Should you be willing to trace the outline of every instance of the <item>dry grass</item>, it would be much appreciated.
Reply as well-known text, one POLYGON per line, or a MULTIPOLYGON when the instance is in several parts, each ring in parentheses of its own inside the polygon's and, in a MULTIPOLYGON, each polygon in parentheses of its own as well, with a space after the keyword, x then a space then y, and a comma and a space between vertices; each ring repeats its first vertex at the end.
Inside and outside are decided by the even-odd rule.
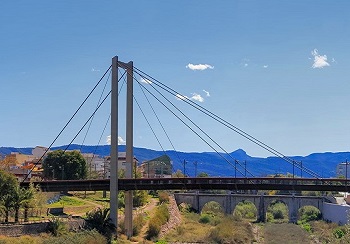
POLYGON ((82 231, 84 232, 73 233, 69 233, 69 234, 57 237, 54 237, 48 234, 43 234, 39 236, 33 236, 25 235, 18 237, 8 237, 0 236, 0 244, 36 244, 69 243, 79 243, 98 244, 102 244, 107 243, 106 239, 102 235, 95 231, 82 231))
POLYGON ((310 238, 308 233, 297 225, 288 223, 284 223, 276 224, 269 223, 264 226, 264 240, 266 244, 278 244, 282 243, 284 244, 307 243, 311 243, 310 238))
POLYGON ((207 243, 250 243, 253 241, 254 237, 252 229, 252 224, 243 221, 241 222, 234 221, 232 217, 222 217, 220 223, 213 225, 209 223, 200 223, 199 220, 200 216, 198 214, 190 213, 185 213, 183 219, 183 223, 165 236, 164 239, 170 243, 172 242, 207 243))

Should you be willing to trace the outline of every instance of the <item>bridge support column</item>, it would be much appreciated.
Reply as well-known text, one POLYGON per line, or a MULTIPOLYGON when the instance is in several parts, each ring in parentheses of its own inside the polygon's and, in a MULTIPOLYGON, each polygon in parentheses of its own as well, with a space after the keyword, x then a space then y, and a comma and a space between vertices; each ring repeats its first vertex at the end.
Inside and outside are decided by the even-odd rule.
POLYGON ((294 193, 293 196, 290 201, 290 203, 288 207, 289 207, 289 222, 292 223, 297 223, 298 211, 298 200, 296 199, 294 193))
POLYGON ((192 207, 192 208, 197 210, 197 213, 200 213, 201 209, 200 208, 199 195, 199 191, 197 190, 195 194, 195 202, 192 207))
POLYGON ((257 221, 260 222, 266 222, 266 215, 265 208, 264 197, 263 192, 260 197, 260 200, 258 210, 258 214, 257 221))
MULTIPOLYGON (((133 178, 133 167, 134 163, 133 146, 133 61, 123 65, 127 72, 127 100, 126 123, 126 170, 125 174, 126 178, 133 178)), ((133 226, 132 222, 133 214, 132 215, 133 207, 133 191, 125 191, 125 219, 124 223, 125 223, 126 234, 129 239, 132 237, 133 231, 133 226)))
POLYGON ((114 225, 118 227, 118 161, 118 102, 118 58, 116 55, 112 60, 112 79, 111 84, 112 82, 111 103, 111 143, 110 154, 111 158, 110 163, 110 217, 114 225))

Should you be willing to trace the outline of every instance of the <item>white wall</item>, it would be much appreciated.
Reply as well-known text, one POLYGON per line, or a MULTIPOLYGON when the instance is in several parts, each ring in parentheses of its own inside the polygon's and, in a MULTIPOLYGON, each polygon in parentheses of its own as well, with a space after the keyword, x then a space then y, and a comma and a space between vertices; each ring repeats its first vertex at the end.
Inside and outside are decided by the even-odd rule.
POLYGON ((347 224, 350 212, 350 206, 348 205, 342 205, 330 203, 323 203, 323 218, 324 220, 328 220, 332 222, 337 223, 341 225, 347 224))

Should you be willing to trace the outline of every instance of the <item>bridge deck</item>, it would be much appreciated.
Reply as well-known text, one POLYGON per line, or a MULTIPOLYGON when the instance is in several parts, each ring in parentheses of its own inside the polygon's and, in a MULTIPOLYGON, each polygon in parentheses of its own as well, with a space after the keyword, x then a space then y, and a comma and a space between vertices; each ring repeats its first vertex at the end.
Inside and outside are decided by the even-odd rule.
MULTIPOLYGON (((325 179, 303 178, 269 178, 263 177, 265 178, 152 178, 130 179, 119 179, 118 184, 118 189, 121 190, 202 190, 244 190, 280 190, 303 191, 333 191, 348 192, 349 184, 349 180, 329 178, 325 179)), ((65 180, 43 181, 33 182, 34 185, 39 185, 43 191, 82 191, 89 190, 93 191, 100 190, 109 190, 110 184, 109 179, 101 179, 97 180, 65 180)), ((29 182, 22 182, 20 186, 28 187, 29 182)))

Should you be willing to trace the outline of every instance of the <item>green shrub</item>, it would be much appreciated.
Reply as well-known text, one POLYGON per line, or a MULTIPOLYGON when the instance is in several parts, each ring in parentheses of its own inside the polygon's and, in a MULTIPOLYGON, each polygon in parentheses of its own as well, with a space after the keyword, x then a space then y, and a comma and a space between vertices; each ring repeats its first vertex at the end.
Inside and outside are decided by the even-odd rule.
POLYGON ((206 214, 204 214, 200 216, 199 221, 201 223, 206 224, 210 222, 210 216, 206 214))
POLYGON ((241 214, 242 218, 251 219, 256 218, 257 216, 257 210, 255 206, 252 202, 247 201, 243 201, 243 202, 238 203, 234 211, 234 214, 239 212, 241 214))
POLYGON ((203 206, 202 213, 208 213, 206 214, 211 213, 213 215, 221 215, 223 214, 223 210, 220 204, 216 202, 212 201, 207 203, 203 206))
POLYGON ((157 237, 160 231, 161 227, 161 221, 157 218, 152 218, 149 224, 146 236, 147 239, 150 240, 155 237, 157 237))
POLYGON ((104 235, 109 241, 116 229, 115 225, 113 224, 111 219, 110 216, 110 209, 108 208, 100 209, 102 208, 96 208, 87 213, 87 215, 85 218, 86 224, 85 228, 89 230, 93 230, 93 229, 97 230, 100 234, 104 235))
POLYGON ((57 217, 53 216, 49 221, 47 227, 47 231, 50 233, 54 236, 58 236, 66 233, 67 232, 67 228, 65 223, 61 221, 59 217, 57 217))
POLYGON ((271 206, 270 205, 267 211, 269 215, 269 212, 272 216, 272 220, 270 215, 269 217, 268 215, 268 220, 272 221, 275 220, 280 220, 287 219, 288 217, 288 209, 286 205, 284 203, 280 202, 274 202, 276 203, 272 203, 271 206))
POLYGON ((146 238, 149 240, 150 240, 158 236, 159 233, 162 225, 166 223, 169 219, 170 217, 167 206, 166 204, 160 204, 156 209, 154 216, 150 219, 148 229, 146 234, 146 238))
POLYGON ((139 234, 142 228, 145 223, 145 220, 143 215, 142 214, 138 214, 133 220, 133 235, 136 236, 139 234))
POLYGON ((155 243, 158 244, 167 244, 167 241, 165 240, 159 240, 155 243))
POLYGON ((322 217, 321 211, 316 208, 317 207, 311 206, 305 206, 301 208, 300 208, 298 212, 299 218, 303 223, 305 223, 311 221, 320 220, 322 217))
POLYGON ((311 230, 311 225, 308 223, 303 223, 301 226, 303 229, 310 233, 312 229, 311 230))
POLYGON ((242 221, 243 217, 242 219, 242 213, 239 211, 234 211, 233 215, 233 219, 236 221, 242 221))
POLYGON ((336 228, 335 230, 334 228, 333 235, 336 239, 340 239, 344 237, 346 233, 344 229, 340 228, 336 228))

